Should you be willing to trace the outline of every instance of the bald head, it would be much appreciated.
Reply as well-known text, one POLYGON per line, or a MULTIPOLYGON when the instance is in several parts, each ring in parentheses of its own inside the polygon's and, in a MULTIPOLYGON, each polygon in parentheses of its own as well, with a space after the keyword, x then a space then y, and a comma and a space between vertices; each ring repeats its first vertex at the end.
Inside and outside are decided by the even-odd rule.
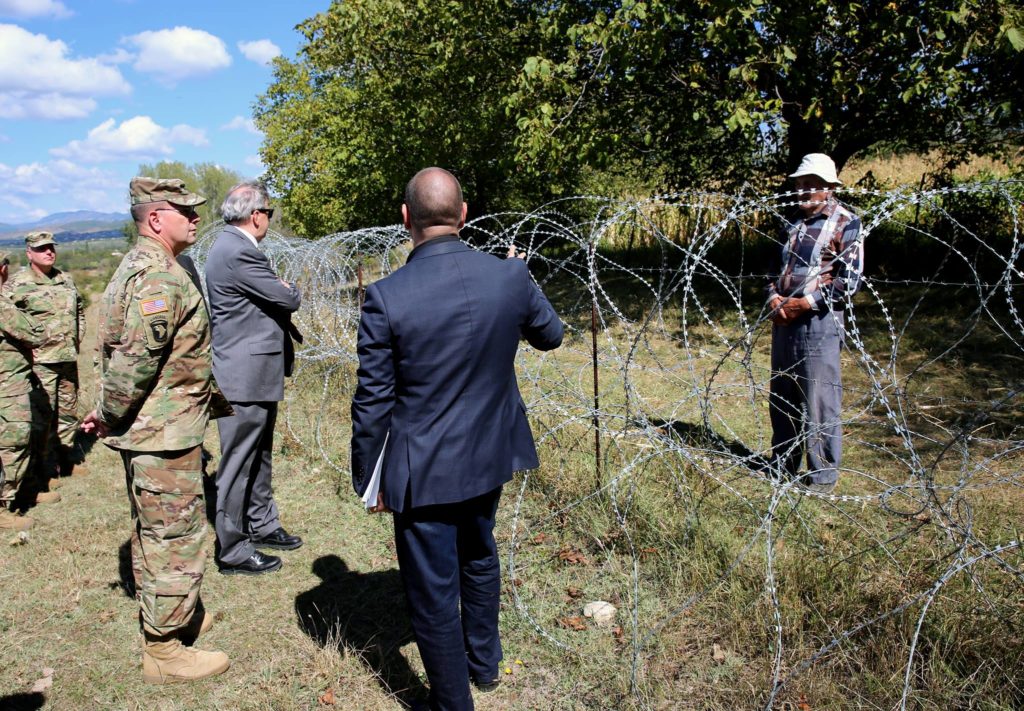
POLYGON ((420 171, 410 180, 405 189, 404 200, 410 226, 421 231, 433 227, 459 228, 464 217, 462 190, 458 180, 449 171, 436 167, 430 167, 420 171))

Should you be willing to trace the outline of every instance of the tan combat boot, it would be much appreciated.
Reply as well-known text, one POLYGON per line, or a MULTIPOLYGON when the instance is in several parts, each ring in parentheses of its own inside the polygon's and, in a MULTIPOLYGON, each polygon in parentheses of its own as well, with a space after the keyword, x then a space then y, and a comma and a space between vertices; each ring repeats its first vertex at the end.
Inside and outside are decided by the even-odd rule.
POLYGON ((33 520, 25 516, 19 516, 5 509, 0 509, 0 529, 9 530, 24 531, 30 529, 33 524, 33 520))
POLYGON ((220 674, 226 671, 231 665, 226 653, 198 650, 185 646, 175 637, 156 637, 146 634, 143 651, 143 681, 148 684, 163 684, 192 681, 220 674))
POLYGON ((51 491, 47 491, 43 492, 37 492, 34 501, 37 504, 56 503, 61 501, 61 496, 59 492, 51 491))

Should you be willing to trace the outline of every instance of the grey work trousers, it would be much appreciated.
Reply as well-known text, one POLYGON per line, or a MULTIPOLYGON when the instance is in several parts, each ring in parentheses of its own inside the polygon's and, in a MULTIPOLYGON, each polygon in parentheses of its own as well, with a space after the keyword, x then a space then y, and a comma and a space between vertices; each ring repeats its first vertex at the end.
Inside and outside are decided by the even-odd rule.
POLYGON ((280 526, 278 509, 273 497, 271 478, 273 438, 278 406, 278 402, 261 402, 241 403, 231 402, 235 415, 216 420, 221 441, 221 458, 216 475, 217 497, 215 525, 219 562, 235 566, 248 559, 255 550, 250 538, 266 536, 280 526))
POLYGON ((805 450, 808 464, 807 480, 818 485, 837 482, 842 449, 840 351, 843 344, 844 322, 843 312, 824 311, 807 313, 792 325, 773 324, 769 405, 772 434, 773 458, 790 477, 796 476, 805 450))

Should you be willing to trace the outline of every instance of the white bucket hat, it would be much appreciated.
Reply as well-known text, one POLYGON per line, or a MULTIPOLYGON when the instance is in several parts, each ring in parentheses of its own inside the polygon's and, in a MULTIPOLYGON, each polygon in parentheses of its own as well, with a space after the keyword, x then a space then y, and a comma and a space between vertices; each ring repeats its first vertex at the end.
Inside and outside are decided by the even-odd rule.
POLYGON ((834 162, 828 155, 821 153, 812 153, 804 156, 797 170, 787 177, 794 178, 807 175, 815 175, 821 178, 826 182, 831 184, 838 185, 842 184, 838 177, 834 162))

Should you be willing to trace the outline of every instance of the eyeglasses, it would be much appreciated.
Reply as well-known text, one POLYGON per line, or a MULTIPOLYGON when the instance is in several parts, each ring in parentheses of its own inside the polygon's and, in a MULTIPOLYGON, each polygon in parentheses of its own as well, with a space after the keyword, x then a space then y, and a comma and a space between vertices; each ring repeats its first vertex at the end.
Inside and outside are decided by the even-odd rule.
POLYGON ((180 207, 176 206, 174 207, 153 209, 153 212, 162 211, 174 211, 191 220, 199 215, 193 207, 180 207))
POLYGON ((258 208, 253 211, 258 212, 265 214, 268 219, 272 219, 274 214, 275 210, 274 208, 258 208))
POLYGON ((48 251, 56 251, 55 245, 51 244, 39 246, 30 246, 29 249, 36 253, 42 253, 48 251))

